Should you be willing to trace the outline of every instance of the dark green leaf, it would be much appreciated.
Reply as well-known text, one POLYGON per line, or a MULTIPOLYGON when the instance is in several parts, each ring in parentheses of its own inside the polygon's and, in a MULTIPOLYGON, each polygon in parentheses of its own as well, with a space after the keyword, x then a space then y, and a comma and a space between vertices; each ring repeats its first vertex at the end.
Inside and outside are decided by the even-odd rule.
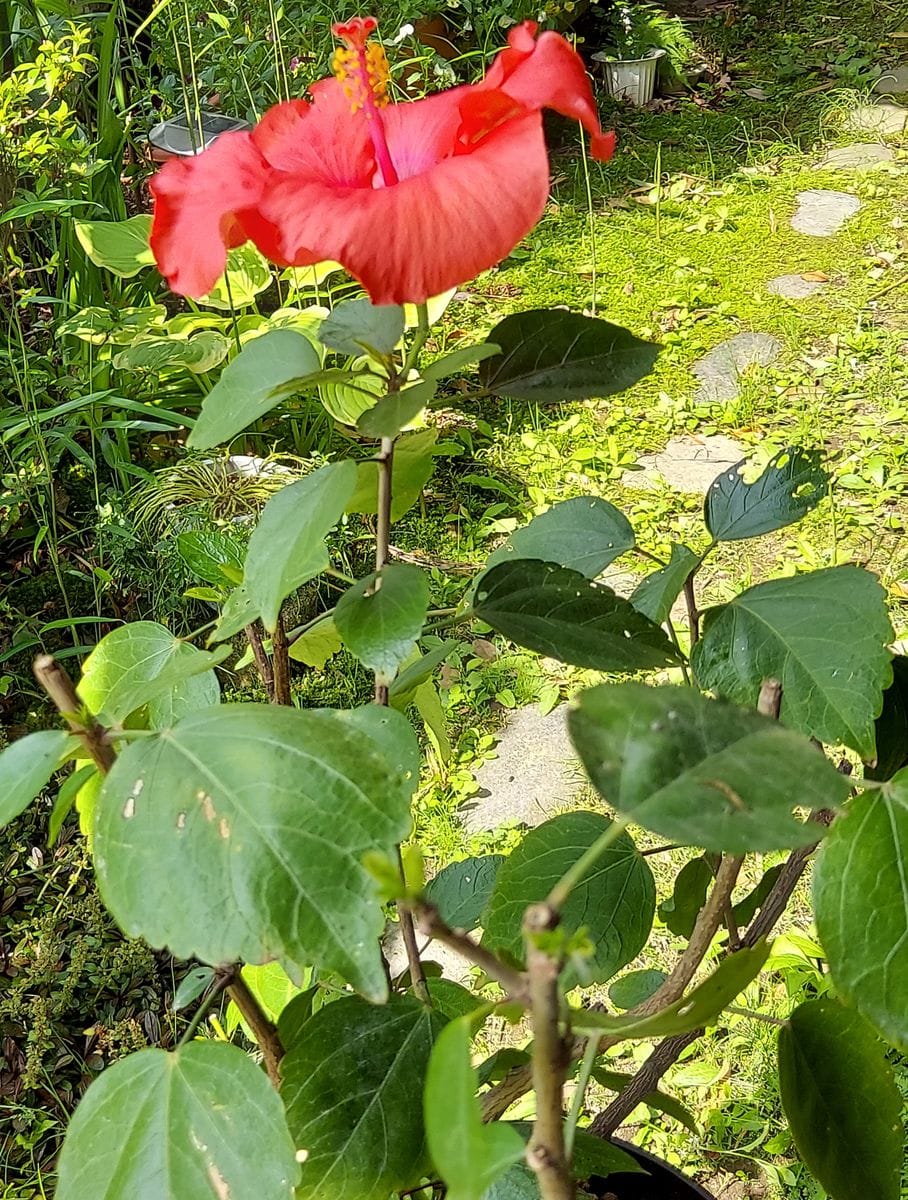
MULTIPOLYGON (((583 927, 594 946, 592 956, 585 964, 592 981, 604 982, 634 958, 645 944, 651 929, 655 908, 655 886, 650 869, 625 832, 607 850, 573 890, 562 910, 562 927, 570 934, 583 927)), ((523 959, 522 917, 528 905, 544 900, 551 889, 610 825, 608 818, 586 810, 553 817, 528 833, 499 868, 487 910, 482 922, 487 942, 518 959, 523 959)))
POLYGON ((486 567, 517 559, 538 559, 576 571, 589 579, 594 579, 618 556, 635 546, 634 531, 626 517, 607 501, 594 497, 578 497, 557 503, 511 535, 507 542, 490 556, 486 567))
POLYGON ((837 808, 848 796, 851 785, 809 741, 768 718, 704 696, 687 688, 628 683, 602 686, 583 692, 568 718, 570 735, 595 786, 618 811, 669 839, 719 852, 740 853, 786 848, 815 842, 823 833, 823 825, 797 820, 791 810, 837 808))
MULTIPOLYGON (((471 1014, 484 1005, 485 1001, 480 997, 454 981, 442 977, 427 979, 427 987, 434 1008, 448 1019, 454 1019, 471 1014)), ((426 962, 432 962, 432 950, 430 945, 421 955, 426 962)))
POLYGON ((316 985, 301 992, 289 1001, 281 1011, 278 1018, 278 1033, 285 1052, 291 1051, 299 1040, 303 1027, 313 1015, 315 1010, 315 1000, 319 991, 316 985))
POLYGON ((390 355, 403 337, 405 322, 403 308, 396 305, 374 306, 368 299, 362 298, 344 302, 336 306, 328 317, 321 324, 318 335, 323 344, 338 352, 349 356, 360 355, 364 352, 376 354, 380 357, 390 355))
POLYGON ((817 505, 826 493, 828 476, 820 464, 822 457, 819 452, 788 448, 777 453, 769 462, 760 476, 752 483, 745 482, 742 473, 748 462, 744 459, 718 476, 711 485, 705 499, 704 520, 715 541, 729 541, 755 537, 784 527, 796 522, 817 505))
POLYGON ((131 278, 147 267, 155 265, 155 258, 149 246, 151 217, 145 213, 120 221, 73 221, 76 235, 88 258, 96 265, 106 269, 119 278, 131 278))
POLYGON ((906 879, 906 849, 908 845, 908 769, 902 770, 883 791, 868 791, 848 803, 845 814, 834 822, 814 871, 813 889, 817 927, 838 992, 865 1015, 889 1041, 908 1052, 908 883, 906 879))
POLYGON ((865 769, 865 774, 868 779, 884 781, 891 778, 895 773, 908 765, 908 656, 896 656, 893 660, 893 683, 884 691, 882 711, 875 721, 876 764, 865 769))
POLYGON ((535 1173, 524 1163, 518 1162, 512 1166, 483 1193, 481 1200, 539 1200, 539 1187, 535 1173))
POLYGON ((217 529, 187 531, 179 534, 176 540, 177 551, 186 564, 199 578, 212 585, 220 587, 242 583, 243 554, 241 548, 229 535, 217 529))
POLYGON ((209 966, 200 966, 192 969, 183 977, 172 1000, 171 1008, 175 1013, 188 1006, 201 995, 213 982, 215 978, 215 969, 209 966))
POLYGON ((384 1006, 374 1006, 355 996, 324 1006, 303 1024, 282 1063, 282 1094, 291 1133, 298 1147, 307 1150, 296 1200, 336 1200, 340 1197, 355 1197, 359 1200, 387 1200, 390 1193, 417 1183, 427 1164, 422 1106, 423 1083, 432 1046, 444 1020, 411 997, 394 996, 384 1006))
POLYGON ((421 375, 426 380, 437 381, 460 372, 466 367, 477 364, 499 353, 501 348, 496 344, 485 343, 459 348, 449 353, 429 364, 420 368, 421 375))
POLYGON ((608 993, 610 999, 615 1007, 624 1010, 634 1008, 655 993, 666 979, 665 971, 653 969, 643 969, 630 972, 616 980, 609 986, 608 993))
POLYGON ((409 805, 419 771, 418 747, 410 726, 400 714, 372 706, 351 711, 297 710, 241 703, 192 714, 159 737, 145 738, 125 746, 105 782, 95 811, 94 842, 96 864, 105 901, 124 930, 183 957, 197 957, 212 963, 279 959, 292 978, 301 983, 303 967, 312 964, 334 970, 363 993, 381 1000, 388 990, 377 943, 383 921, 372 878, 361 863, 367 851, 391 854, 410 829, 409 805))
POLYGON ((683 590, 686 580, 700 561, 700 557, 682 543, 672 544, 669 564, 646 577, 638 584, 630 598, 631 605, 660 626, 669 618, 673 605, 683 590))
POLYGON ((727 604, 706 612, 702 637, 691 657, 700 687, 714 690, 742 704, 755 706, 763 680, 775 677, 782 685, 781 721, 829 745, 844 743, 869 760, 874 754, 874 719, 882 709, 883 695, 892 678, 888 644, 893 637, 882 587, 874 574, 854 566, 842 566, 775 580, 748 589, 727 604))
POLYGON ((462 1017, 448 1024, 437 1039, 430 1058, 425 1087, 425 1125, 431 1157, 435 1167, 447 1185, 447 1200, 481 1200, 485 1192, 524 1154, 524 1140, 514 1128, 503 1122, 483 1123, 477 1098, 477 1075, 471 1064, 471 1017, 462 1017))
POLYGON ((0 827, 8 823, 26 809, 48 783, 57 768, 64 753, 73 740, 63 729, 32 732, 14 742, 0 753, 0 827))
POLYGON ((501 1080, 515 1067, 527 1065, 532 1060, 528 1050, 511 1047, 503 1047, 477 1066, 477 1074, 480 1085, 501 1080))
POLYGON ((486 390, 497 394, 544 403, 609 396, 625 390, 650 373, 660 350, 655 344, 643 341, 622 328, 604 321, 557 309, 527 311, 507 317, 492 330, 488 340, 501 346, 501 353, 483 362, 480 367, 480 379, 486 390))
POLYGON ((259 1200, 291 1200, 299 1172, 279 1097, 263 1072, 238 1046, 198 1039, 170 1053, 149 1048, 112 1064, 90 1086, 70 1122, 59 1163, 57 1200, 87 1200, 88 1196, 113 1200, 223 1200, 255 1197, 259 1200))
POLYGON ((686 863, 676 877, 672 895, 659 905, 658 914, 670 931, 680 937, 689 938, 692 932, 698 915, 705 901, 708 890, 714 879, 714 875, 705 858, 701 856, 686 863))
POLYGON ((205 398, 201 411, 187 443, 188 447, 205 450, 229 440, 276 406, 287 395, 286 386, 292 381, 299 380, 298 390, 302 390, 305 377, 319 372, 321 363, 318 353, 304 334, 288 329, 270 330, 246 344, 241 351, 223 370, 218 381, 205 398))
MULTIPOLYGON (((688 1109, 675 1098, 661 1091, 657 1090, 646 1095, 641 1102, 654 1109, 672 1117, 691 1131, 696 1136, 700 1133, 695 1119, 688 1109)), ((611 1071, 596 1066, 593 1070, 593 1076, 603 1087, 619 1093, 634 1080, 634 1075, 611 1071)))
POLYGON ((676 1003, 651 1016, 613 1016, 595 1011, 571 1010, 572 1025, 575 1031, 606 1034, 637 1038, 675 1036, 712 1024, 728 1004, 756 978, 768 957, 769 945, 762 941, 757 946, 740 950, 724 959, 709 978, 676 1003))
MULTIPOLYGON (((593 1176, 607 1176, 613 1172, 632 1173, 646 1173, 634 1158, 621 1148, 606 1140, 595 1136, 581 1129, 575 1129, 575 1135, 573 1157, 573 1175, 576 1180, 586 1180, 593 1176)), ((508 1123, 520 1134, 525 1143, 529 1141, 533 1129, 532 1122, 516 1121, 508 1123)))
POLYGON ((283 601, 303 584, 324 571, 331 564, 324 539, 340 520, 356 484, 356 467, 350 460, 327 465, 278 491, 266 504, 250 540, 245 567, 245 586, 251 600, 261 613, 262 620, 269 632, 274 630, 283 601))
POLYGON ((197 698, 210 704, 217 702, 219 691, 212 669, 230 654, 228 646, 212 652, 202 651, 175 637, 164 626, 152 621, 141 621, 120 626, 104 637, 84 662, 78 693, 91 712, 102 717, 109 724, 119 724, 138 708, 177 692, 177 702, 189 680, 196 676, 208 676, 199 682, 201 693, 191 692, 190 703, 197 698))
POLYGON ((665 666, 677 658, 665 632, 610 589, 593 584, 578 572, 537 560, 521 559, 494 566, 481 577, 473 607, 477 616, 515 643, 567 663, 604 671, 628 671, 665 666))
MULTIPOLYGON (((418 501, 432 473, 438 430, 431 428, 402 435, 395 444, 392 467, 392 499, 391 518, 395 523, 418 501)), ((347 512, 373 514, 377 511, 378 464, 375 460, 357 464, 357 484, 352 498, 347 505, 347 512)))
POLYGON ((339 635, 346 646, 381 682, 388 683, 411 654, 424 624, 429 598, 428 578, 420 568, 412 564, 390 563, 379 572, 359 581, 342 595, 336 607, 334 621, 339 635))
POLYGON ((769 895, 783 869, 781 864, 771 868, 765 872, 757 886, 745 897, 732 907, 732 913, 738 925, 743 927, 750 923, 769 895))
POLYGON ((903 1153, 902 1103, 890 1065, 872 1028, 860 1015, 827 997, 805 1002, 795 1009, 779 1036, 779 1085, 783 1107, 798 1150, 810 1170, 833 1200, 898 1200, 903 1153))
POLYGON ((428 381, 419 381, 400 391, 390 393, 380 398, 377 403, 362 414, 357 423, 357 430, 365 436, 375 438, 395 438, 407 425, 411 424, 433 398, 436 390, 435 383, 428 381))
POLYGON ((429 883, 426 889, 426 899, 436 906, 442 918, 449 926, 470 931, 477 927, 492 891, 498 869, 505 860, 504 855, 490 855, 481 857, 468 858, 451 864, 441 870, 429 883))

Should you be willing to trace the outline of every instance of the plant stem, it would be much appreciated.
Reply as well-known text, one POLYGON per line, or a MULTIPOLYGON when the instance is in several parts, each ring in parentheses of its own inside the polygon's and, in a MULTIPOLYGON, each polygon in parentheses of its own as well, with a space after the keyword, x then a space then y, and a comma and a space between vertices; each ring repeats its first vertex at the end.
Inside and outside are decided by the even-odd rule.
POLYGON ((527 1150, 527 1162, 535 1173, 543 1200, 574 1200, 576 1192, 571 1175, 565 1143, 563 1112, 563 1088, 569 1053, 559 1028, 560 997, 558 983, 561 963, 540 946, 540 936, 556 929, 560 920, 558 910, 549 902, 530 906, 525 913, 523 927, 526 949, 533 1040, 532 1059, 532 1077, 536 1100, 536 1118, 527 1150))
POLYGON ((589 1128, 590 1133, 597 1136, 609 1137, 646 1096, 656 1090, 663 1075, 677 1060, 685 1048, 702 1036, 702 1029, 665 1039, 660 1042, 642 1065, 633 1079, 619 1094, 594 1120, 589 1128))
POLYGON ((404 382, 410 370, 415 367, 420 353, 428 337, 429 329, 428 307, 427 303, 417 304, 417 330, 405 359, 401 373, 404 382))
POLYGON ((263 1062, 269 1078, 276 1088, 280 1086, 280 1063, 284 1053, 284 1049, 275 1026, 262 1009, 257 999, 251 991, 238 970, 227 988, 228 994, 236 1005, 253 1034, 263 1054, 263 1062))
POLYGON ((468 961, 482 969, 486 975, 498 982, 510 998, 522 1004, 527 1004, 529 1000, 526 977, 522 973, 507 965, 483 945, 473 941, 465 931, 450 928, 444 921, 435 906, 427 903, 419 903, 414 909, 422 932, 452 949, 468 961))
POLYGON ((207 995, 202 1001, 193 1016, 178 1043, 179 1048, 191 1040, 202 1020, 217 999, 234 981, 237 971, 235 965, 221 969, 216 973, 211 987, 207 995))
POLYGON ((61 665, 50 655, 44 654, 35 659, 33 669, 37 681, 47 694, 73 733, 77 735, 103 775, 114 765, 115 752, 106 739, 107 730, 102 727, 88 711, 78 696, 69 676, 61 665))
POLYGON ((697 606, 694 585, 694 572, 684 582, 683 588, 689 623, 690 645, 692 649, 699 639, 699 612, 697 606))
POLYGON ((266 691, 272 696, 274 680, 271 663, 264 648, 261 636, 255 623, 251 623, 245 627, 245 633, 252 652, 261 681, 266 691))
POLYGON ((569 1160, 572 1154, 574 1139, 577 1125, 583 1106, 585 1094, 592 1072, 595 1060, 599 1052, 598 1038, 592 1036, 587 1038, 586 1044, 580 1069, 578 1073, 576 1085, 571 1107, 565 1128, 565 1147, 569 1160))
POLYGON ((273 703, 278 705, 291 706, 292 702, 290 687, 289 656, 289 647, 286 630, 282 615, 279 613, 272 637, 273 695, 273 703))
POLYGON ((735 1005, 728 1005, 725 1011, 753 1020, 780 1027, 784 1027, 789 1023, 783 1019, 754 1011, 747 1008, 735 1005))
POLYGON ((574 887, 577 886, 604 853, 622 834, 629 823, 629 817, 616 817, 607 828, 562 877, 549 893, 545 904, 556 910, 560 909, 566 901, 574 887))

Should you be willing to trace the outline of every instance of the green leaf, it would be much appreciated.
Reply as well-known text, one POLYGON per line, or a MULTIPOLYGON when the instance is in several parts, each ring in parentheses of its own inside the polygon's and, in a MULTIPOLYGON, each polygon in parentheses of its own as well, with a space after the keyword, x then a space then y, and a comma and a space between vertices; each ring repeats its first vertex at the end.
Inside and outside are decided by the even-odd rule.
POLYGON ((416 1184, 427 1166, 422 1107, 422 1088, 432 1046, 444 1022, 436 1013, 410 997, 394 996, 383 1007, 374 1006, 355 996, 322 1007, 301 1027, 292 1047, 282 1061, 282 1093, 290 1131, 297 1145, 307 1150, 297 1200, 336 1200, 340 1197, 355 1197, 359 1200, 387 1200, 390 1193, 416 1184))
POLYGON ((381 357, 390 355, 403 337, 404 329, 404 312, 402 307, 396 305, 374 306, 368 299, 362 298, 338 304, 321 325, 318 335, 323 344, 344 355, 359 355, 364 352, 381 357))
POLYGON ((300 1037, 303 1028, 315 1011, 315 1002, 320 990, 316 984, 296 994, 282 1010, 277 1020, 279 1037, 286 1053, 294 1048, 300 1037))
POLYGON ((62 730, 48 730, 30 733, 14 742, 0 753, 0 827, 7 824, 27 808, 48 783, 56 770, 65 751, 73 742, 71 735, 62 730))
MULTIPOLYGON (((592 981, 604 982, 635 958, 645 944, 651 929, 655 910, 655 888, 652 873, 628 834, 623 832, 575 887, 562 910, 562 927, 569 935, 583 928, 594 945, 592 956, 584 964, 592 981)), ((552 888, 612 823, 605 817, 594 812, 582 811, 555 816, 529 832, 500 867, 483 921, 486 942, 523 961, 522 917, 528 905, 544 900, 552 888)))
POLYGON ((459 348, 449 353, 429 364, 419 369, 423 379, 437 381, 459 373, 466 367, 477 364, 501 352, 499 345, 486 342, 476 345, 459 348))
MULTIPOLYGON (((209 673, 230 654, 229 647, 223 647, 213 652, 202 651, 176 638, 163 626, 155 622, 141 621, 120 626, 104 637, 84 662, 82 677, 76 690, 90 711, 103 717, 103 723, 120 724, 137 709, 184 687, 191 677, 209 673)), ((214 683, 213 697, 208 703, 217 703, 219 692, 213 672, 203 684, 202 700, 210 696, 210 682, 214 683)))
POLYGON ((524 1155, 524 1140, 514 1128, 503 1122, 483 1123, 476 1094, 478 1084, 476 1072, 471 1063, 470 1037, 472 1016, 451 1021, 442 1031, 432 1051, 425 1083, 425 1125, 432 1162, 447 1185, 447 1200, 482 1200, 484 1193, 524 1155))
POLYGON ((436 389, 435 383, 430 381, 419 381, 400 391, 392 392, 380 398, 376 404, 364 412, 357 421, 357 429, 363 435, 374 438, 394 438, 415 419, 432 400, 436 389))
POLYGON ((658 912, 660 917, 671 932, 686 939, 690 937, 700 910, 705 902, 708 890, 714 879, 714 875, 705 858, 701 856, 686 863, 676 877, 672 895, 659 905, 658 912))
POLYGON ((179 555, 193 573, 206 582, 218 587, 242 583, 243 554, 239 545, 228 534, 216 529, 183 531, 176 538, 176 548, 179 555))
MULTIPOLYGON (((295 998, 305 994, 289 977, 278 962, 273 961, 260 965, 244 964, 241 971, 242 977, 268 1019, 277 1024, 283 1012, 295 998)), ((255 1041, 255 1036, 242 1017, 235 1003, 231 1001, 227 1013, 227 1030, 241 1025, 251 1041, 255 1041)), ((282 1042, 286 1049, 289 1044, 282 1042)))
MULTIPOLYGON (((695 1119, 688 1109, 675 1098, 659 1090, 655 1090, 644 1097, 642 1103, 673 1118, 690 1130, 695 1136, 699 1136, 699 1129, 695 1119)), ((603 1087, 619 1093, 634 1080, 634 1075, 611 1071, 594 1065, 593 1076, 603 1087)))
POLYGON ((75 220, 73 224, 78 239, 87 256, 95 265, 106 269, 119 278, 131 278, 146 267, 155 265, 155 258, 149 246, 151 215, 141 214, 122 221, 91 221, 75 220))
POLYGON ((608 588, 595 585, 578 572, 544 562, 522 559, 496 565, 483 575, 476 592, 473 609, 479 618, 519 645, 570 664, 605 671, 627 671, 664 666, 675 661, 676 654, 665 632, 608 588))
POLYGON ((481 916, 491 895, 497 871, 505 860, 504 855, 489 855, 464 859, 445 866, 428 884, 425 891, 427 900, 437 908, 443 920, 452 928, 461 928, 469 932, 479 926, 481 916))
POLYGON ((299 1172, 279 1097, 260 1068, 238 1047, 214 1041, 197 1040, 170 1052, 148 1048, 112 1064, 91 1084, 72 1118, 60 1157, 57 1200, 81 1200, 102 1196, 112 1200, 189 1200, 255 1197, 259 1200, 291 1200, 299 1172))
POLYGON ((556 504, 510 536, 507 542, 488 558, 487 567, 517 559, 536 559, 556 564, 580 573, 588 579, 594 579, 617 557, 635 546, 635 537, 633 529, 626 517, 607 501, 594 497, 576 497, 556 504))
POLYGON ((670 616, 673 605, 683 590, 686 580, 702 560, 683 543, 672 544, 669 563, 646 577, 638 584, 630 598, 630 602, 635 608, 657 624, 664 624, 670 616))
POLYGON ((171 1006, 172 1011, 177 1012, 188 1006, 205 992, 215 979, 215 969, 209 966, 200 966, 192 969, 183 977, 174 995, 171 1006))
MULTIPOLYGON (((433 1006, 447 1019, 455 1019, 472 1014, 479 1008, 484 1007, 485 1000, 454 981, 444 978, 428 978, 426 983, 433 1006)), ((431 946, 421 953, 427 962, 432 962, 431 946)))
POLYGON ((538 1200, 540 1194, 536 1175, 525 1163, 516 1162, 482 1194, 481 1200, 538 1200))
POLYGON ((850 784, 809 741, 768 718, 704 696, 688 688, 627 683, 601 686, 583 692, 568 718, 570 736, 594 785, 616 810, 673 841, 736 854, 793 847, 817 841, 824 833, 823 825, 797 820, 792 809, 818 810, 838 807, 849 796, 850 784))
POLYGON ((56 326, 57 337, 74 336, 93 345, 130 345, 141 331, 146 331, 164 321, 168 310, 162 305, 147 305, 140 307, 123 307, 115 310, 97 307, 84 308, 56 326))
POLYGON ((89 762, 83 766, 73 770, 60 787, 49 818, 47 843, 48 847, 53 847, 56 843, 64 823, 71 811, 83 787, 99 773, 95 762, 89 762))
POLYGON ((270 633, 274 630, 283 601, 304 583, 326 570, 330 563, 325 538, 340 520, 356 483, 356 466, 346 460, 327 465, 278 491, 265 505, 249 543, 244 571, 245 585, 251 601, 259 610, 266 628, 270 633))
POLYGON ((636 337, 623 328, 604 321, 557 309, 527 311, 507 317, 492 330, 488 340, 501 346, 501 353, 483 362, 480 367, 480 381, 489 392, 544 403, 604 397, 624 391, 651 372, 660 348, 636 337))
POLYGON ((775 454, 758 478, 751 483, 745 482, 742 472, 749 460, 744 459, 718 476, 711 485, 705 499, 704 520, 715 541, 730 541, 756 537, 782 528, 798 521, 819 503, 826 493, 828 476, 821 466, 821 453, 789 447, 775 454))
POLYGON ((572 1027, 576 1031, 638 1038, 676 1036, 712 1024, 721 1013, 759 974, 768 956, 769 946, 765 941, 755 946, 737 951, 723 960, 709 978, 680 1000, 651 1016, 613 1016, 595 1011, 571 1010, 572 1027))
POLYGON ((905 866, 908 849, 908 768, 898 773, 885 790, 866 792, 852 800, 832 827, 813 873, 813 895, 817 927, 838 992, 873 1022, 887 1040, 908 1052, 908 885, 905 866))
MULTIPOLYGON (((431 428, 402 435, 395 444, 392 465, 392 497, 391 520, 396 523, 418 500, 432 473, 438 430, 431 428)), ((348 513, 376 514, 379 465, 375 460, 357 464, 357 482, 353 496, 347 506, 348 513)))
POLYGON ((336 606, 334 620, 339 635, 346 646, 368 670, 373 671, 380 682, 388 683, 411 654, 424 624, 429 598, 428 578, 420 568, 412 564, 392 563, 352 586, 342 595, 336 606))
POLYGON ((763 583, 747 589, 728 604, 706 611, 702 638, 692 653, 692 664, 700 686, 718 692, 742 704, 755 706, 763 680, 775 677, 782 685, 781 721, 829 745, 843 743, 869 760, 874 754, 874 719, 882 709, 883 695, 892 678, 888 644, 893 637, 882 587, 875 575, 858 567, 841 566, 763 583))
POLYGON ((318 392, 322 405, 333 418, 343 424, 356 426, 359 417, 373 406, 378 398, 387 394, 388 379, 368 371, 338 371, 333 374, 327 371, 323 373, 327 378, 319 385, 318 392))
POLYGON ((215 285, 210 293, 197 302, 203 305, 227 312, 248 307, 255 301, 255 297, 268 288, 272 282, 271 268, 266 260, 251 241, 229 251, 225 273, 215 285))
POLYGON ((342 648, 342 642, 333 619, 327 618, 307 630, 292 642, 289 648, 289 657, 295 661, 300 662, 314 669, 323 670, 328 660, 342 648))
POLYGON ((798 1150, 813 1175, 834 1200, 899 1200, 903 1150, 902 1103, 889 1062, 870 1025, 857 1013, 826 997, 799 1004, 780 1033, 778 1049, 779 1085, 783 1107, 798 1150))
POLYGON ((609 997, 615 1007, 624 1010, 631 1009, 648 999, 659 989, 666 979, 665 971, 653 969, 642 969, 630 972, 616 980, 610 985, 608 991, 609 997))
POLYGON ((211 370, 226 359, 230 346, 229 341, 221 334, 214 331, 203 331, 187 339, 175 338, 148 338, 136 341, 130 346, 116 354, 112 360, 113 367, 118 370, 146 371, 154 373, 183 369, 197 375, 211 370))
POLYGON ((908 656, 896 656, 892 661, 893 681, 884 693, 882 710, 875 723, 876 763, 865 768, 865 776, 870 779, 883 781, 891 778, 897 772, 908 765, 908 656))
POLYGON ((769 895, 784 867, 780 863, 766 871, 757 885, 749 894, 740 901, 732 906, 732 913, 738 925, 743 927, 750 923, 769 895))
POLYGON ((279 960, 296 983, 309 963, 334 970, 366 995, 382 1000, 388 990, 377 941, 384 923, 372 879, 361 863, 368 851, 391 854, 410 828, 409 803, 418 778, 419 760, 415 735, 402 715, 372 706, 351 711, 295 710, 252 704, 221 706, 188 716, 160 736, 132 742, 121 752, 105 782, 95 811, 94 836, 96 864, 104 900, 123 929, 157 947, 169 946, 178 957, 197 957, 210 963, 279 960))
MULTIPOLYGON (((578 1128, 575 1132, 573 1155, 573 1175, 576 1180, 586 1180, 593 1176, 607 1176, 613 1172, 632 1173, 646 1173, 636 1160, 624 1150, 605 1139, 598 1137, 578 1128)), ((519 1134, 525 1143, 529 1142, 533 1129, 532 1123, 525 1121, 508 1122, 519 1134)), ((522 1163, 517 1169, 527 1169, 522 1163)), ((538 1197, 538 1183, 534 1195, 538 1197)), ((514 1168, 507 1175, 513 1176, 514 1168)))
POLYGON ((449 657, 459 644, 456 640, 449 639, 421 656, 402 670, 391 685, 389 694, 392 701, 409 702, 417 689, 430 679, 436 669, 449 657))
POLYGON ((223 604, 220 617, 210 637, 210 643, 225 641, 237 635, 248 625, 260 618, 260 607, 252 600, 246 587, 242 585, 232 590, 223 604))
POLYGON ((305 377, 317 374, 322 366, 318 353, 305 335, 290 329, 279 329, 270 331, 248 343, 223 370, 218 381, 205 398, 199 416, 187 441, 187 446, 196 449, 209 449, 232 438, 272 409, 288 395, 286 387, 296 380, 296 390, 303 391, 305 377))

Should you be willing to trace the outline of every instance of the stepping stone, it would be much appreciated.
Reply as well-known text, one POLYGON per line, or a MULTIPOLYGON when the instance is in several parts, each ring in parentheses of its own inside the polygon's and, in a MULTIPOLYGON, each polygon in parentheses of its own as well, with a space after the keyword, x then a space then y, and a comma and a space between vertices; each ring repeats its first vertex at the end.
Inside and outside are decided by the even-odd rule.
POLYGON ((696 402, 726 401, 736 398, 740 393, 740 375, 752 366, 767 366, 777 358, 782 348, 781 343, 774 337, 765 333, 743 332, 714 347, 693 366, 692 371, 700 382, 695 397, 696 402))
POLYGON ((800 274, 788 274, 776 277, 768 281, 767 288, 770 293, 789 299, 804 299, 822 290, 828 285, 824 282, 804 279, 800 274))
POLYGON ((895 156, 891 148, 884 144, 878 143, 859 143, 830 150, 817 165, 817 169, 836 171, 859 169, 868 169, 893 160, 895 156))
MULTIPOLYGON (((421 959, 425 962, 436 962, 442 967, 442 977, 461 984, 468 982, 471 968, 468 962, 442 943, 432 940, 417 932, 417 946, 421 959)), ((388 920, 382 942, 382 949, 392 980, 402 975, 408 968, 408 960, 399 922, 388 920)))
POLYGON ((862 105, 849 114, 845 127, 851 132, 871 133, 877 136, 897 136, 904 131, 908 122, 908 108, 888 101, 884 101, 876 104, 862 105))
POLYGON ((889 95, 898 95, 908 93, 908 63, 885 70, 874 84, 873 91, 878 94, 889 95))
POLYGON ((746 449, 733 439, 722 434, 702 438, 684 437, 672 438, 661 453, 642 457, 638 463, 645 470, 633 474, 635 486, 639 486, 638 481, 652 486, 660 479, 680 492, 704 495, 718 475, 734 466, 746 456, 746 449))
POLYGON ((562 705, 545 715, 534 705, 515 710, 500 732, 496 758, 483 763, 475 777, 481 791, 461 806, 458 815, 468 833, 494 830, 506 824, 520 824, 535 827, 568 806, 587 785, 575 752, 568 736, 566 720, 567 706, 562 705))
POLYGON ((859 211, 862 206, 858 197, 848 193, 819 189, 812 189, 797 194, 798 207, 791 219, 791 226, 798 232, 819 237, 830 236, 838 231, 849 218, 859 211))

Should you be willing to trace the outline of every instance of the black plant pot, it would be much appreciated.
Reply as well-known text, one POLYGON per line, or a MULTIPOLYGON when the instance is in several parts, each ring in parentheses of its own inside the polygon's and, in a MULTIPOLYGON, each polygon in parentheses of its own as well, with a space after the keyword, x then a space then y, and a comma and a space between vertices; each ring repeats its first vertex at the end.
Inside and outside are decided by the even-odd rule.
POLYGON ((626 1142, 615 1139, 615 1143, 635 1158, 648 1173, 614 1173, 605 1178, 594 1177, 589 1182, 588 1186, 595 1197, 619 1200, 715 1200, 710 1194, 673 1167, 652 1155, 626 1142))

